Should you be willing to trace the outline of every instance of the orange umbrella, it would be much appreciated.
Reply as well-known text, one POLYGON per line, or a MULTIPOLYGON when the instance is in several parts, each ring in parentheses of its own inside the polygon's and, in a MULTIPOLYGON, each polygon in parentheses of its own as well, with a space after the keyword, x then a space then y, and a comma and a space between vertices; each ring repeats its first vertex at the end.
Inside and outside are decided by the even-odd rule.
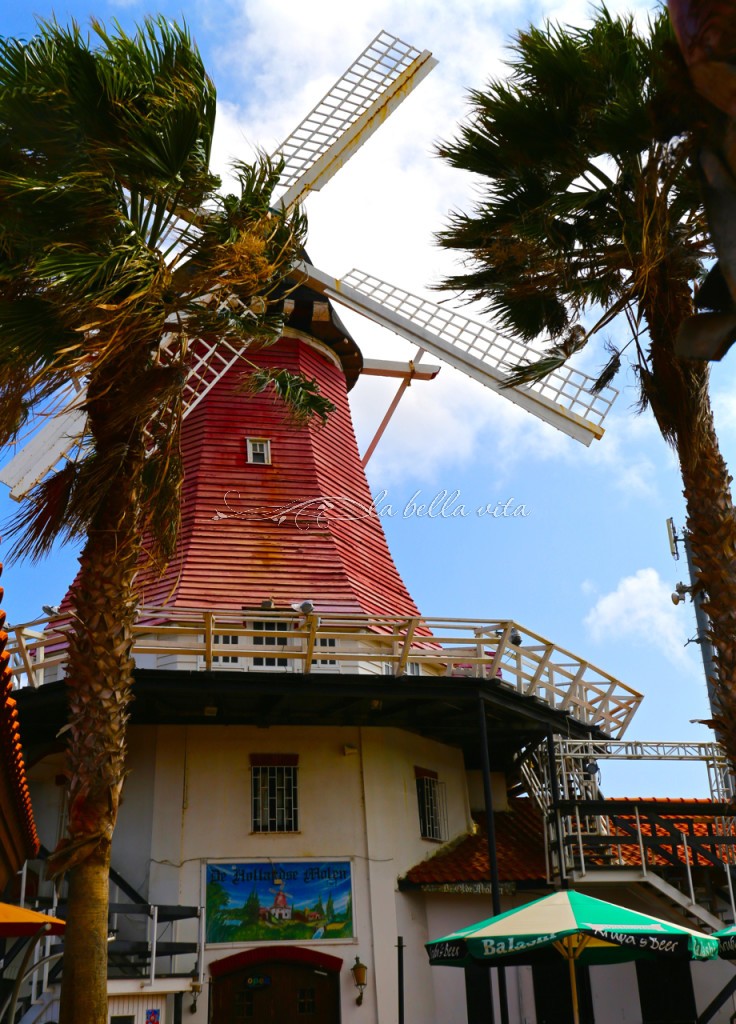
POLYGON ((47 933, 55 935, 63 934, 65 927, 65 921, 55 917, 47 915, 6 903, 0 903, 0 937, 21 937, 35 935, 42 927, 47 926, 47 933))

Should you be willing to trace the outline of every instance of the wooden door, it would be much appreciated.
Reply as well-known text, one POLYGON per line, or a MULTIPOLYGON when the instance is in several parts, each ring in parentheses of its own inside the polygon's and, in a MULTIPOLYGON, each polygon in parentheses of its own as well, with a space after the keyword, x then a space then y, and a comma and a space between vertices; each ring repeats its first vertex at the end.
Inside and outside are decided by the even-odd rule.
POLYGON ((340 1010, 339 975, 308 965, 273 961, 263 963, 213 979, 211 1024, 339 1024, 340 1010))

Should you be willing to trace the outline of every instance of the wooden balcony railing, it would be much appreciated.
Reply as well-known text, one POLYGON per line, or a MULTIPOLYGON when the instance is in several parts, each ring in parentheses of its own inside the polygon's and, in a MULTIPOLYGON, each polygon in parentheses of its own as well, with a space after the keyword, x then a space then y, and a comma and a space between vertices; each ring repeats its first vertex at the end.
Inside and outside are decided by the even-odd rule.
MULTIPOLYGON (((476 678, 541 701, 589 725, 598 726, 614 739, 623 735, 642 699, 642 695, 596 666, 511 620, 474 620, 434 617, 371 616, 354 614, 308 613, 265 610, 180 609, 141 607, 134 630, 134 656, 143 663, 153 657, 155 667, 176 667, 171 658, 196 658, 195 664, 203 670, 253 671, 270 662, 277 670, 302 672, 325 671, 476 678)), ((7 647, 17 685, 37 687, 61 675, 67 655, 67 632, 74 627, 74 612, 68 611, 55 617, 7 627, 11 637, 7 647)))

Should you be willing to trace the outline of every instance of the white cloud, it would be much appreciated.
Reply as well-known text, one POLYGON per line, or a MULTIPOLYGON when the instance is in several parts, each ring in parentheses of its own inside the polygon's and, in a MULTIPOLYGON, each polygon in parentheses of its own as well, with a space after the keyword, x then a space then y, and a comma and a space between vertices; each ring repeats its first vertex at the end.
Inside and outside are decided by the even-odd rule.
MULTIPOLYGON (((649 648, 654 647, 673 665, 697 675, 701 672, 685 649, 686 640, 694 625, 687 607, 673 605, 671 601, 671 588, 653 568, 644 568, 620 580, 615 590, 599 597, 584 620, 584 625, 595 642, 610 642, 614 637, 617 643, 629 642, 649 648)), ((592 587, 589 580, 585 589, 592 587)))

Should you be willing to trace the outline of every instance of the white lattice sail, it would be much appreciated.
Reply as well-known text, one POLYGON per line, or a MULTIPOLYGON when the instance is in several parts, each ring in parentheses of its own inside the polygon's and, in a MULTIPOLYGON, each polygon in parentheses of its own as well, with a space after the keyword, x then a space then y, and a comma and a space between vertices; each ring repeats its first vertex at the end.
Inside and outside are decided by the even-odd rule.
POLYGON ((330 298, 384 326, 470 376, 574 438, 587 445, 604 434, 602 423, 619 392, 610 385, 598 392, 593 391, 593 379, 573 367, 561 366, 543 380, 517 388, 504 387, 510 367, 544 353, 497 331, 490 325, 471 318, 356 269, 337 280, 309 265, 302 264, 301 269, 308 283, 330 298))
POLYGON ((308 190, 319 190, 370 136, 409 93, 438 63, 427 50, 421 51, 382 30, 299 125, 276 150, 275 157, 282 156, 286 162, 279 182, 286 190, 279 200, 286 208, 308 190))

